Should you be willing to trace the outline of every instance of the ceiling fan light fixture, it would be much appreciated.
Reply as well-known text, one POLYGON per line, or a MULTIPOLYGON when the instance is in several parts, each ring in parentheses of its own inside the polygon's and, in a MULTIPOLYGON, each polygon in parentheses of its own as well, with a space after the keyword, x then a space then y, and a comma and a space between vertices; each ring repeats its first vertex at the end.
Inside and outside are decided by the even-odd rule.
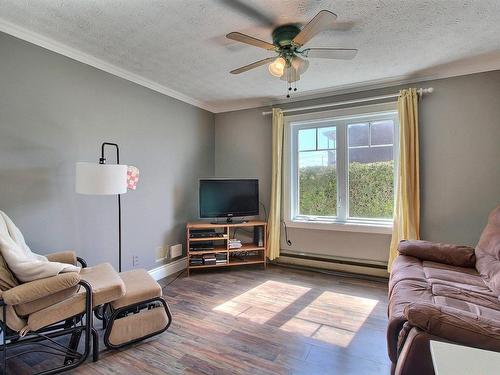
POLYGON ((285 69, 286 63, 285 59, 282 57, 277 57, 273 62, 269 64, 268 69, 271 75, 272 75, 276 77, 281 77, 283 74, 285 69))

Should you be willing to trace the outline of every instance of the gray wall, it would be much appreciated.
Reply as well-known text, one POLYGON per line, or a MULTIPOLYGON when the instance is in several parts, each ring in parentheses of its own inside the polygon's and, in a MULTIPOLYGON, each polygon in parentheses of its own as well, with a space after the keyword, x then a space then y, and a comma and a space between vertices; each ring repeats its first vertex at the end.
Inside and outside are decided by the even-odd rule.
MULTIPOLYGON (((425 97, 420 105, 421 179, 422 196, 421 205, 421 234, 423 239, 470 244, 475 244, 486 221, 488 212, 500 201, 500 71, 484 73, 412 84, 412 87, 434 87, 436 92, 425 97)), ((260 178, 263 201, 269 206, 271 147, 271 118, 262 116, 262 108, 217 114, 215 118, 216 147, 215 152, 216 174, 226 176, 256 176, 260 178)), ((282 240, 282 248, 324 255, 383 261, 387 260, 390 235, 311 230, 289 228, 289 234, 294 246, 289 247, 282 240)), ((401 87, 387 88, 294 103, 280 106, 284 108, 324 103, 397 92, 401 87)))
POLYGON ((4 34, 0 34, 0 209, 6 212, 19 226, 32 250, 42 253, 70 249, 74 249, 92 264, 105 261, 117 266, 117 205, 115 197, 77 195, 74 191, 74 165, 76 161, 98 161, 101 141, 112 141, 120 145, 122 163, 138 166, 141 172, 138 189, 122 196, 123 222, 123 269, 132 269, 132 255, 139 255, 140 266, 150 269, 161 264, 155 263, 155 251, 158 246, 184 243, 184 222, 197 216, 197 181, 200 176, 211 176, 214 172, 214 115, 210 113, 4 34))

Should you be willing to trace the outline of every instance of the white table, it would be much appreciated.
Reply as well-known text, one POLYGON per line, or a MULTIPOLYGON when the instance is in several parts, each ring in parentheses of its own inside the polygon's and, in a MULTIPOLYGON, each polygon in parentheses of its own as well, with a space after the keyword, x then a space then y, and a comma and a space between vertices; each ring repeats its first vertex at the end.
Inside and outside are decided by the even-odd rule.
POLYGON ((430 341, 430 348, 436 375, 496 375, 500 374, 500 353, 436 341, 430 341))

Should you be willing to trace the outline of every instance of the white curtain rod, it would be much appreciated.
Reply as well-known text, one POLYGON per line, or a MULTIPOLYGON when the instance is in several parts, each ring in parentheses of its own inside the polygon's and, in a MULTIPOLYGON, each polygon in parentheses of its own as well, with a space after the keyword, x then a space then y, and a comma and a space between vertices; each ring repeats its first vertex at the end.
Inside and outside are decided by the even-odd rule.
MULTIPOLYGON (((317 109, 339 106, 358 103, 373 101, 388 99, 398 97, 400 93, 391 94, 357 99, 343 101, 332 103, 323 104, 301 107, 286 109, 283 110, 283 113, 289 113, 317 109)), ((431 94, 434 90, 433 86, 428 88, 421 88, 416 91, 421 96, 425 94, 431 94)), ((272 114, 272 111, 265 111, 261 114, 265 116, 272 114)))

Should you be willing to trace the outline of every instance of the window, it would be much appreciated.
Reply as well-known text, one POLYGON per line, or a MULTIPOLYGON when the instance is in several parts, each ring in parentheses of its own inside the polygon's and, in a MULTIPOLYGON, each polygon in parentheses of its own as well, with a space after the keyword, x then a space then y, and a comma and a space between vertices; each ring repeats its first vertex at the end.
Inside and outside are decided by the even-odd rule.
POLYGON ((395 136, 397 128, 397 114, 395 109, 364 113, 342 110, 337 117, 334 113, 319 115, 313 114, 294 116, 287 120, 287 143, 290 148, 288 166, 290 186, 285 190, 288 202, 286 206, 288 222, 299 222, 357 224, 389 227, 392 223, 394 196, 394 175, 397 150, 395 146, 395 136))

